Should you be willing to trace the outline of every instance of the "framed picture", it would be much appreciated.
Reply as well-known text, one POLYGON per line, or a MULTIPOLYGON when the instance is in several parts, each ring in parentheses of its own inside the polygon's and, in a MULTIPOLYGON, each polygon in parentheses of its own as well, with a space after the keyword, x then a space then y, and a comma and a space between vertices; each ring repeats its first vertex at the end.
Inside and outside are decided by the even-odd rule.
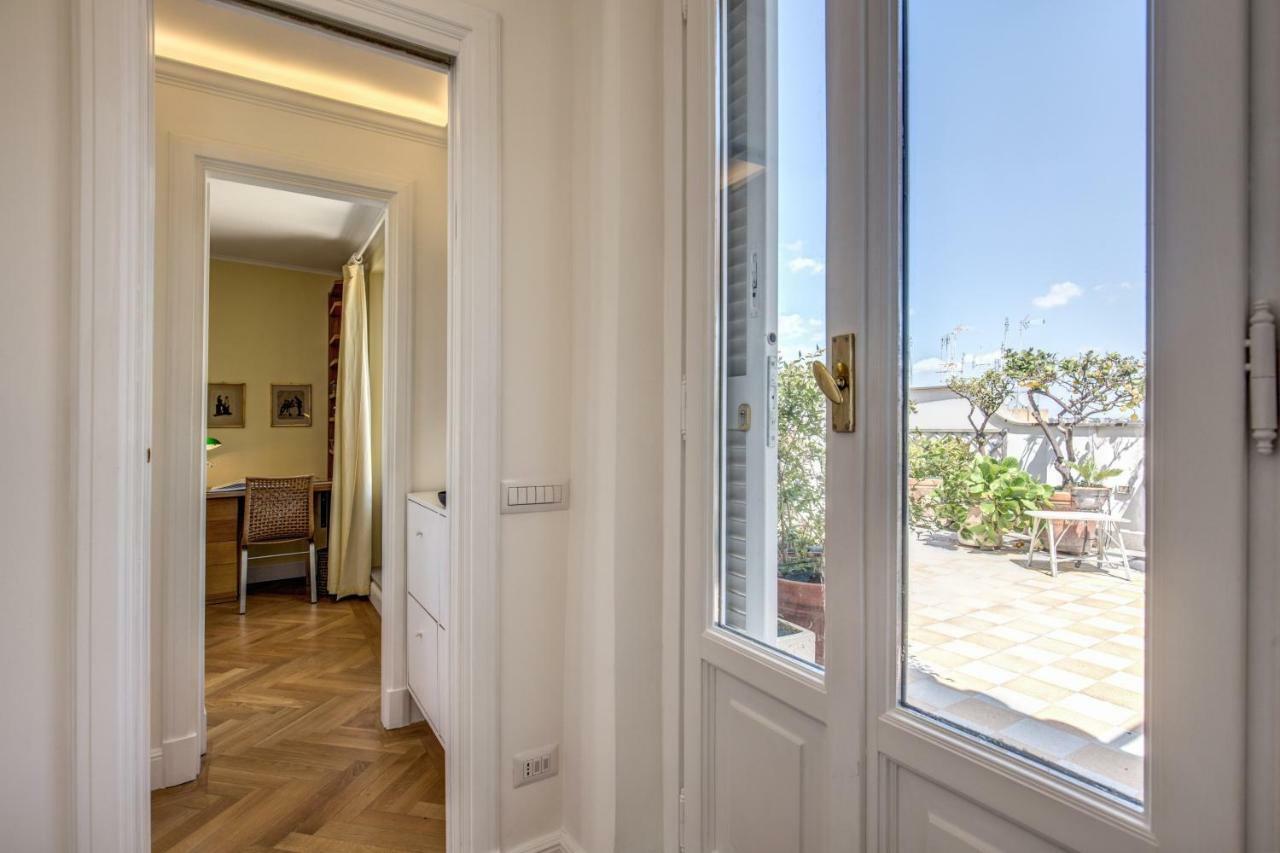
POLYGON ((243 428, 245 424, 245 383, 209 383, 207 389, 207 428, 243 428))
POLYGON ((271 389, 271 427, 310 427, 312 423, 312 388, 311 384, 301 385, 272 384, 271 389))

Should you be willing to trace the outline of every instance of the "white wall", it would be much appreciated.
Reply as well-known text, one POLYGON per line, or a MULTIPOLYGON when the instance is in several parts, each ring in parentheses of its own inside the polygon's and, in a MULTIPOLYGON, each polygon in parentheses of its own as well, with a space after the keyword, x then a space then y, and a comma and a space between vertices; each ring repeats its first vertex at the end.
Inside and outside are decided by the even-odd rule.
POLYGON ((573 478, 576 489, 570 548, 565 679, 565 827, 588 851, 647 851, 662 849, 661 706, 662 592, 661 455, 663 339, 662 140, 662 4, 656 0, 578 0, 573 4, 574 112, 573 123, 574 357, 573 478))
POLYGON ((0 371, 3 405, 0 422, 0 540, 6 544, 0 567, 6 593, 0 600, 0 721, 0 848, 29 851, 59 851, 70 843, 71 806, 72 588, 70 537, 70 417, 92 417, 73 408, 68 391, 72 377, 71 230, 71 92, 69 3, 64 0, 8 0, 0 5, 0 27, 12 36, 0 57, 0 103, 9 119, 0 130, 0 241, 9 271, 0 280, 6 310, 0 312, 0 371))
MULTIPOLYGON (((562 0, 486 0, 476 3, 502 15, 502 338, 502 477, 568 477, 570 468, 569 318, 571 314, 569 204, 569 92, 576 72, 568 58, 567 3, 562 0)), ((503 515, 501 525, 501 749, 501 839, 504 849, 560 828, 564 774, 517 790, 511 786, 511 759, 518 751, 563 740, 564 584, 569 512, 503 515)))

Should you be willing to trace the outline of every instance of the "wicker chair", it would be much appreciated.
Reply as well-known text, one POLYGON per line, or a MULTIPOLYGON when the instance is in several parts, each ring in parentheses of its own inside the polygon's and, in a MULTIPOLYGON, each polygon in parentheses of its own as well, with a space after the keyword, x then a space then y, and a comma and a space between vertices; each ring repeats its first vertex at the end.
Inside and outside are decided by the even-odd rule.
POLYGON ((241 543, 239 597, 239 613, 244 614, 246 610, 248 560, 271 557, 309 555, 309 599, 313 605, 317 600, 316 573, 316 555, 312 492, 313 476, 283 478, 245 478, 245 515, 241 543), (308 552, 274 553, 257 557, 249 557, 250 546, 306 540, 309 544, 308 552))

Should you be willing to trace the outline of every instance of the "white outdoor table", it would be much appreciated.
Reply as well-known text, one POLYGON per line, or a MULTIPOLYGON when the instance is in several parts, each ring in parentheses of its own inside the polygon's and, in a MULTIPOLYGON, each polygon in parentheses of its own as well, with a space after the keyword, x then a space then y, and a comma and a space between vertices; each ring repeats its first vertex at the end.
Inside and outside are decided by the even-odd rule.
POLYGON ((1098 552, 1095 556, 1095 563, 1100 569, 1105 565, 1114 564, 1107 554, 1107 545, 1114 545, 1120 553, 1120 564, 1124 568, 1126 580, 1131 580, 1129 563, 1118 526, 1124 519, 1120 516, 1102 512, 1079 510, 1062 511, 1052 510, 1035 510, 1025 513, 1033 519, 1028 550, 1027 568, 1031 567, 1039 532, 1043 530, 1047 539, 1050 558, 1051 575, 1057 577, 1057 545, 1066 532, 1066 528, 1056 538, 1053 533, 1053 521, 1097 523, 1098 535, 1098 552))

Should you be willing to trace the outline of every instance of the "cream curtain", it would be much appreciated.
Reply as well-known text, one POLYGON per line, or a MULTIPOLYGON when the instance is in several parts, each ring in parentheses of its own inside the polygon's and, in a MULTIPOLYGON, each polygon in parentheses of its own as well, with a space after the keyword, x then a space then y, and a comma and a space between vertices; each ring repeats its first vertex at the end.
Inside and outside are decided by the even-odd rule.
POLYGON ((353 263, 345 266, 336 401, 334 461, 329 556, 328 591, 340 598, 350 595, 368 595, 370 591, 372 519, 372 465, 371 390, 369 369, 367 292, 363 264, 353 263))

